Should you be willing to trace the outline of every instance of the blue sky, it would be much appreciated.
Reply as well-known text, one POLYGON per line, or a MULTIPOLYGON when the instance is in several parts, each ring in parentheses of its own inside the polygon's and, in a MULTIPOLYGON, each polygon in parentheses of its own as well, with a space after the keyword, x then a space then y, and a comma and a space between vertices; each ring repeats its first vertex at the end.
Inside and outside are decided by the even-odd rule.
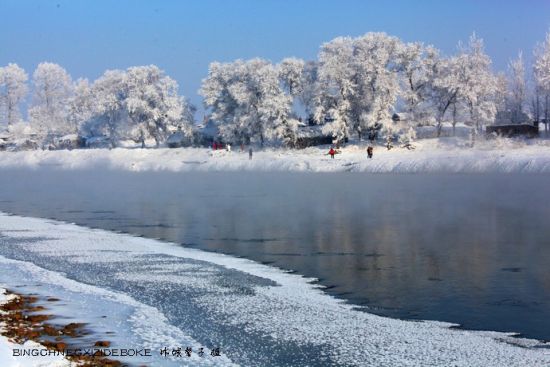
POLYGON ((179 82, 181 92, 197 104, 202 103, 197 91, 211 61, 229 61, 239 58, 263 57, 276 62, 289 55, 314 60, 321 44, 342 35, 358 36, 370 31, 383 31, 407 41, 422 41, 440 48, 446 54, 454 53, 458 40, 467 40, 473 30, 485 40, 487 53, 493 58, 495 70, 504 70, 510 58, 515 57, 520 49, 529 60, 535 44, 543 40, 550 27, 550 0, 486 0, 468 1, 390 0, 386 1, 322 0, 203 0, 199 1, 85 0, 0 0, 0 65, 14 62, 25 68, 30 75, 40 61, 58 62, 69 71, 73 77, 98 78, 106 69, 125 68, 135 65, 156 64, 179 82))

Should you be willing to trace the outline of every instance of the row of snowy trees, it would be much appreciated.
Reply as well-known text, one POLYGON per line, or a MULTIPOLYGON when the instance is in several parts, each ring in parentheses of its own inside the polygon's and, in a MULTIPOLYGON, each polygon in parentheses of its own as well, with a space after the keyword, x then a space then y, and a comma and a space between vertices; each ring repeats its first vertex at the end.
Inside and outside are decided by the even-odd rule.
MULTIPOLYGON (((227 63, 212 63, 200 92, 213 118, 219 125, 222 134, 228 141, 241 141, 273 139, 291 143, 296 137, 297 121, 293 106, 301 105, 301 109, 317 123, 323 125, 323 132, 340 141, 355 135, 360 139, 379 131, 389 139, 399 135, 406 141, 414 136, 413 128, 419 124, 434 124, 439 136, 444 121, 452 121, 453 129, 459 120, 467 122, 479 133, 485 124, 493 123, 497 111, 508 111, 516 117, 526 111, 528 95, 524 62, 520 52, 518 59, 510 62, 508 73, 497 74, 492 71, 491 60, 484 50, 483 41, 474 34, 466 45, 459 44, 457 54, 443 57, 436 48, 418 43, 407 43, 384 33, 368 33, 358 38, 339 37, 321 46, 318 60, 308 62, 290 57, 275 65, 261 59, 243 60, 227 63), (407 112, 408 126, 396 125, 391 118, 396 111, 407 112)), ((550 34, 546 42, 538 47, 535 56, 530 111, 535 119, 548 117, 550 77, 550 34)))
MULTIPOLYGON (((32 76, 32 100, 28 111, 29 127, 43 141, 68 134, 81 134, 87 136, 106 136, 114 146, 119 139, 130 139, 143 142, 147 139, 153 139, 159 145, 168 134, 179 129, 189 133, 193 122, 194 108, 182 97, 178 95, 178 83, 168 76, 155 65, 132 67, 125 70, 109 70, 91 84, 85 79, 72 80, 67 71, 57 64, 44 62, 38 65, 32 76)), ((27 95, 28 89, 26 72, 14 63, 0 69, 0 117, 10 130, 17 130, 21 117, 19 106, 27 95)))
MULTIPOLYGON (((439 136, 444 121, 451 121, 454 128, 458 120, 467 122, 478 132, 487 124, 493 122, 497 111, 506 111, 516 117, 528 111, 535 120, 550 118, 550 33, 536 49, 529 80, 521 52, 516 60, 510 62, 508 73, 494 74, 482 40, 473 35, 466 45, 459 44, 456 55, 443 56, 436 48, 419 43, 407 43, 384 33, 369 33, 357 38, 339 37, 321 46, 317 61, 306 61, 290 57, 277 64, 262 59, 242 60, 226 63, 212 62, 200 90, 209 118, 217 124, 220 134, 225 141, 239 143, 259 142, 281 142, 290 146, 295 142, 299 125, 298 116, 305 113, 305 118, 322 126, 322 131, 340 141, 356 135, 359 139, 380 133, 390 141, 397 135, 408 141, 414 136, 414 127, 419 124, 433 124, 439 136), (393 123, 392 116, 395 111, 407 112, 407 125, 393 123)), ((152 139, 159 145, 171 132, 179 130, 189 134, 192 130, 194 109, 178 92, 178 84, 155 65, 108 71, 91 84, 85 79, 73 80, 60 65, 42 62, 34 72, 30 89, 26 72, 13 63, 0 68, 0 122, 12 126, 21 120, 20 107, 31 90, 32 96, 28 111, 29 126, 44 139, 69 133, 77 133, 89 136, 108 136, 114 145, 120 138, 141 141, 152 139)))

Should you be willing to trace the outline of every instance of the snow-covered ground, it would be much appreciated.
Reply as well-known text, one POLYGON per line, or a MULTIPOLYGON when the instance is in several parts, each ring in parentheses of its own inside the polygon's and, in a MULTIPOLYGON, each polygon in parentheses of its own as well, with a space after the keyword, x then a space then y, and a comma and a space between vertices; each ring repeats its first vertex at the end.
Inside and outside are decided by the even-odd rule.
MULTIPOLYGON (((210 339, 210 344, 222 343, 222 354, 244 365, 311 365, 322 364, 356 366, 548 366, 550 362, 550 345, 535 340, 519 339, 505 333, 452 329, 448 323, 427 321, 405 321, 382 317, 356 310, 351 306, 326 294, 309 279, 249 260, 187 248, 173 244, 53 221, 0 214, 0 281, 5 282, 14 274, 13 265, 32 276, 32 282, 54 283, 71 291, 94 297, 98 303, 105 299, 124 303, 159 314, 155 317, 132 316, 127 321, 146 344, 154 347, 175 343, 198 345, 188 335, 210 339)), ((218 360, 210 358, 194 359, 190 365, 212 362, 216 365, 230 365, 230 361, 224 357, 218 360)))
POLYGON ((332 160, 327 154, 329 147, 311 147, 303 150, 267 149, 253 152, 253 160, 249 160, 247 148, 243 153, 235 146, 232 151, 213 151, 207 148, 151 149, 133 149, 119 148, 111 150, 105 149, 40 151, 0 152, 0 168, 31 167, 49 167, 65 169, 110 168, 135 171, 156 170, 181 171, 237 171, 242 170, 257 171, 303 171, 326 172, 342 171, 359 172, 520 172, 550 172, 550 140, 535 139, 531 140, 501 139, 478 141, 472 149, 466 139, 449 137, 436 139, 421 139, 415 143, 416 149, 395 148, 389 151, 382 146, 375 146, 373 159, 367 159, 366 151, 367 143, 351 144, 345 147, 332 160))
POLYGON ((71 366, 76 367, 77 365, 68 361, 68 360, 61 356, 47 355, 45 351, 47 351, 46 348, 35 342, 31 341, 27 341, 24 345, 20 345, 12 343, 6 338, 0 335, 0 365, 3 367, 69 367, 71 366), (12 356, 14 349, 18 349, 37 350, 36 354, 43 353, 45 355, 18 357, 12 356))

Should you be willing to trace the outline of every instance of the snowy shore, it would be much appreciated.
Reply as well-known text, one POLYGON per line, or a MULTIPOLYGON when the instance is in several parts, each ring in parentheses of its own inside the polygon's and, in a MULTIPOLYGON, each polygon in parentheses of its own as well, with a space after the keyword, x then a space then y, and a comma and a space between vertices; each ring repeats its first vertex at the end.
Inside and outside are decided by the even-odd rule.
MULTIPOLYGON (((48 355, 49 353, 45 347, 33 341, 28 340, 22 345, 14 343, 4 336, 0 335, 0 366, 7 367, 64 367, 77 366, 70 362, 62 356, 48 355), (35 356, 15 357, 13 351, 16 349, 34 350, 37 355, 35 356)), ((0 306, 17 296, 13 294, 7 294, 6 289, 0 285, 0 306)), ((3 331, 4 325, 0 325, 0 333, 3 331)))
POLYGON ((32 341, 28 341, 23 345, 14 344, 4 337, 0 335, 0 365, 4 367, 72 367, 78 366, 61 356, 48 356, 46 348, 37 343, 32 341), (13 357, 13 349, 23 349, 36 351, 37 356, 13 357))
POLYGON ((373 159, 367 159, 366 151, 367 143, 347 145, 332 159, 327 155, 328 147, 312 147, 302 150, 274 149, 266 149, 254 152, 251 161, 246 150, 242 152, 235 146, 231 152, 223 150, 213 151, 207 148, 151 149, 133 149, 119 148, 110 150, 106 149, 40 151, 0 152, 0 168, 33 168, 48 167, 62 169, 85 169, 102 168, 135 171, 293 171, 328 172, 417 173, 442 172, 460 173, 489 172, 524 172, 535 173, 550 172, 550 140, 523 141, 509 140, 479 141, 473 149, 465 141, 451 138, 418 140, 414 151, 397 147, 389 151, 381 146, 375 146, 373 159))
MULTIPOLYGON (((99 303, 106 293, 120 300, 129 297, 79 282, 79 277, 89 283, 103 284, 110 279, 117 281, 107 286, 125 283, 124 289, 131 290, 131 284, 139 284, 138 296, 160 288, 166 296, 174 292, 185 292, 172 304, 167 298, 145 298, 156 304, 175 322, 175 317, 184 311, 213 316, 204 318, 196 332, 203 332, 225 340, 224 351, 238 359, 249 358, 248 362, 260 361, 281 346, 283 351, 316 352, 310 356, 334 365, 361 365, 504 366, 547 366, 550 362, 549 345, 535 340, 518 339, 507 333, 451 329, 452 324, 429 321, 423 322, 397 320, 362 312, 324 293, 309 279, 248 260, 186 248, 173 244, 48 220, 0 214, 1 243, 3 248, 13 248, 7 254, 25 259, 0 261, 8 269, 16 267, 32 274, 33 281, 49 282, 92 297, 99 303), (248 336, 254 336, 255 350, 241 344, 248 336), (234 330, 236 334, 211 334, 223 324, 223 330, 234 330), (55 266, 74 273, 66 275, 54 270, 55 266), (100 278, 103 271, 113 271, 104 278, 100 278), (53 268, 46 270, 31 263, 53 268), (65 276, 78 277, 73 281, 65 276)), ((150 330, 141 324, 150 318, 134 319, 133 333, 140 335, 154 348, 172 343, 160 337, 166 332, 166 325, 156 325, 150 330)), ((199 359, 192 360, 200 366, 204 362, 220 362, 214 365, 231 365, 227 359, 199 359)), ((179 331, 174 333, 174 343, 194 343, 179 331)), ((192 326, 185 321, 184 328, 192 326)))

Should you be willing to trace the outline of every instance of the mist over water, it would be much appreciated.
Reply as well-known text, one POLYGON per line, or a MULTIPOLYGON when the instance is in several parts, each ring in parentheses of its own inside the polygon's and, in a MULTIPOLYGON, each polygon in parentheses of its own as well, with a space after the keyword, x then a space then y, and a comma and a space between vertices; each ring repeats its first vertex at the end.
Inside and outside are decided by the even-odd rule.
POLYGON ((4 170, 0 176, 0 210, 21 215, 44 217, 68 221, 87 226, 122 231, 184 244, 186 246, 241 256, 320 279, 320 283, 328 287, 327 292, 374 313, 402 318, 443 320, 458 323, 467 328, 519 332, 528 337, 550 340, 550 239, 549 175, 501 174, 417 174, 413 175, 329 173, 193 173, 38 170, 4 170))

